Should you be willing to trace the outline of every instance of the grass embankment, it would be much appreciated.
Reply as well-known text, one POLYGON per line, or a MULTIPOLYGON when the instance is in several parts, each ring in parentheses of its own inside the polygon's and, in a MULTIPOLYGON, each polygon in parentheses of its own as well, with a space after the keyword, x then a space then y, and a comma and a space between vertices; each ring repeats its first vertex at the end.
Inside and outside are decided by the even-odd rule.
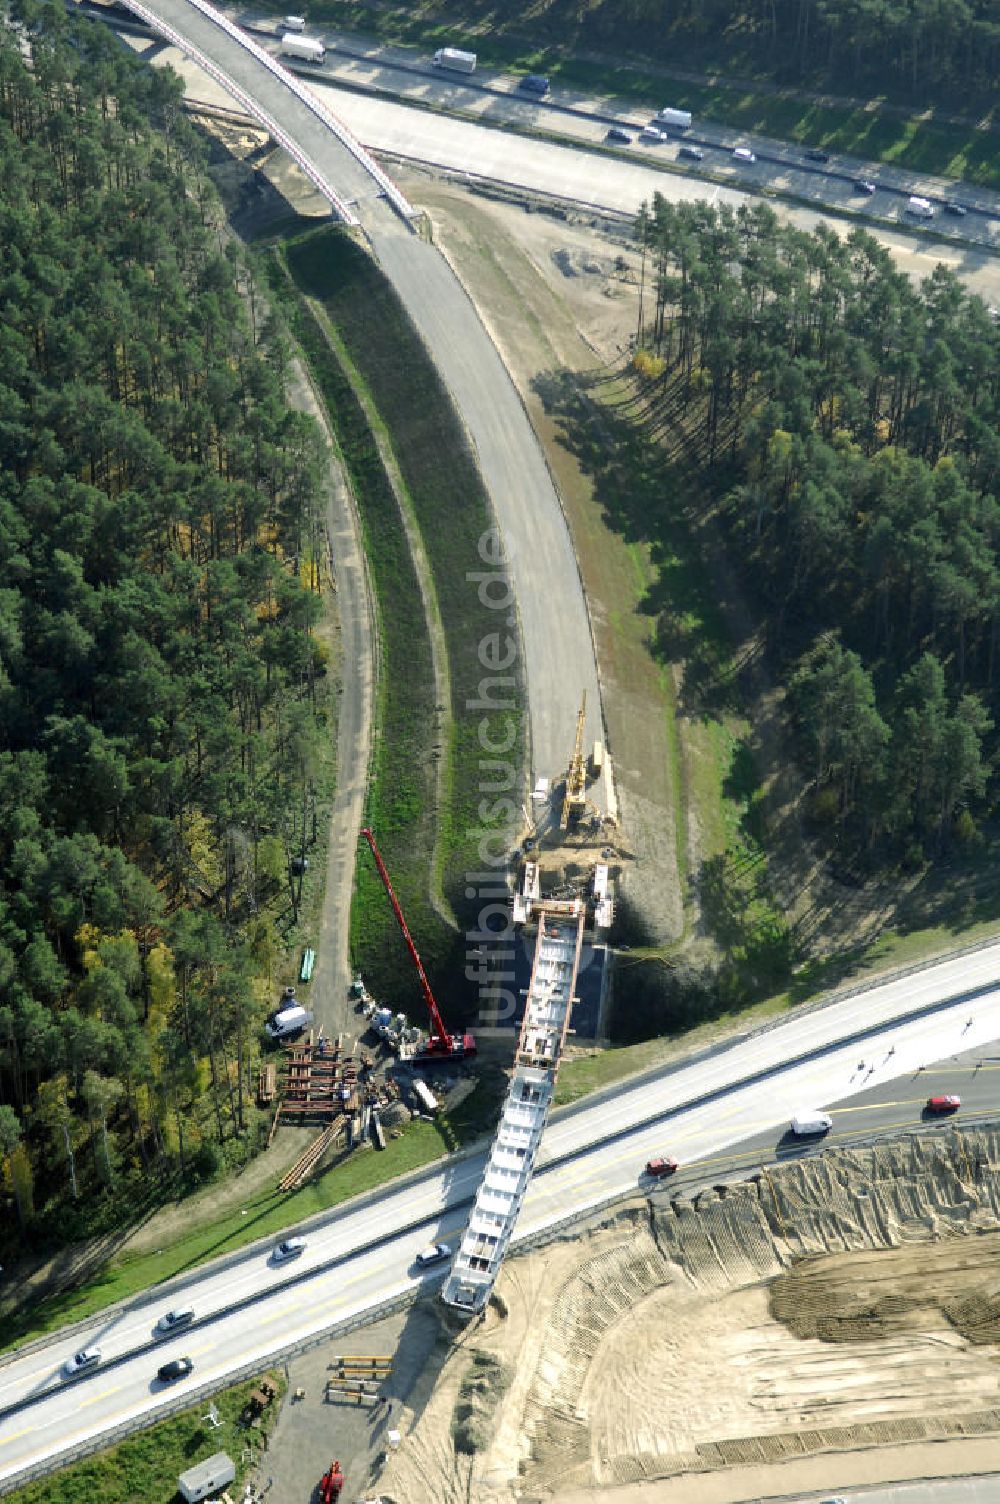
MULTIPOLYGON (((358 378, 335 331, 327 330, 284 281, 276 277, 273 282, 283 296, 285 314, 312 370, 354 490, 373 589, 377 628, 377 690, 374 711, 374 738, 366 815, 376 832, 401 902, 429 960, 447 949, 448 937, 429 900, 427 853, 432 842, 435 807, 433 667, 429 632, 416 571, 410 554, 396 499, 354 384, 358 378)), ((370 930, 397 965, 377 965, 364 944, 356 946, 355 957, 375 986, 395 983, 393 997, 412 991, 412 979, 404 970, 390 936, 392 918, 368 857, 358 863, 359 902, 370 917, 370 930)), ((326 241, 335 242, 337 232, 330 232, 326 241)))
MULTIPOLYGON (((380 723, 367 810, 422 951, 436 971, 460 976, 461 946, 429 912, 427 867, 435 848, 436 761, 443 757, 442 806, 437 809, 440 882, 449 904, 463 921, 475 914, 466 895, 466 875, 483 867, 476 850, 482 794, 495 788, 497 773, 484 774, 479 729, 484 712, 468 708, 485 673, 479 649, 495 633, 507 634, 506 617, 484 603, 468 573, 488 568, 479 546, 494 522, 489 500, 465 432, 438 373, 399 300, 373 260, 348 237, 330 228, 294 240, 286 252, 287 265, 300 290, 320 303, 340 343, 340 368, 334 372, 329 353, 315 369, 340 437, 340 408, 349 409, 352 432, 339 439, 355 483, 377 597, 381 634, 380 723), (416 576, 405 545, 398 509, 369 435, 358 431, 359 403, 349 384, 360 381, 384 424, 412 523, 418 529, 429 565, 445 647, 452 716, 448 746, 434 745, 435 710, 429 639, 416 576)), ((361 864, 352 925, 352 945, 358 964, 377 980, 385 975, 386 902, 369 862, 361 864)), ((503 757, 511 770, 509 792, 519 805, 523 774, 523 713, 517 707, 518 741, 503 757)), ((314 358, 319 330, 310 316, 302 314, 297 329, 314 358)), ((523 704, 518 663, 503 671, 516 677, 516 706, 523 704)), ((398 978, 413 993, 408 971, 398 978)))
MULTIPOLYGON (((259 1383, 259 1376, 217 1393, 213 1400, 222 1423, 217 1429, 204 1420, 207 1401, 203 1400, 189 1410, 160 1421, 119 1444, 62 1468, 55 1475, 32 1483, 8 1495, 9 1504, 163 1504, 166 1499, 180 1497, 172 1487, 178 1475, 217 1451, 226 1451, 236 1466, 236 1479, 230 1490, 237 1495, 251 1463, 240 1460, 244 1446, 261 1447, 277 1416, 281 1398, 264 1412, 260 1425, 250 1430, 239 1427, 239 1420, 253 1388, 259 1383)), ((286 1384, 282 1374, 272 1371, 268 1375, 283 1397, 286 1384)))
POLYGON ((978 186, 1000 189, 1000 157, 991 131, 933 121, 922 113, 904 117, 869 107, 815 103, 792 92, 776 93, 739 81, 727 85, 725 78, 702 82, 674 78, 639 59, 575 57, 540 26, 535 36, 523 12, 517 16, 515 34, 505 35, 503 26, 481 30, 446 3, 422 6, 419 11, 347 0, 318 0, 312 18, 428 51, 445 43, 475 49, 482 67, 522 72, 542 71, 561 84, 644 106, 654 103, 688 109, 700 119, 893 165, 917 173, 959 178, 978 186))
POLYGON ((0 1322, 0 1346, 6 1347, 41 1336, 168 1280, 185 1275, 212 1258, 231 1253, 260 1238, 280 1233, 295 1223, 338 1206, 353 1197, 375 1189, 442 1156, 449 1139, 460 1137, 446 1117, 433 1124, 414 1122, 396 1139, 390 1139, 384 1152, 361 1152, 329 1170, 315 1181, 292 1193, 265 1190, 248 1198, 244 1206, 185 1230, 184 1235, 155 1252, 113 1260, 99 1275, 81 1287, 49 1300, 24 1315, 15 1315, 0 1322))

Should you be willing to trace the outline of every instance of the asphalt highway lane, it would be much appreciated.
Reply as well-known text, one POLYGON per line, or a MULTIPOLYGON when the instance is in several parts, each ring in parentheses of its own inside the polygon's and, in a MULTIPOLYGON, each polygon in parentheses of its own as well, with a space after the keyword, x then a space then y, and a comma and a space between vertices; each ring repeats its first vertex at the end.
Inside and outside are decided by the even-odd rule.
MULTIPOLYGON (((551 1123, 515 1238, 515 1245, 638 1188, 647 1157, 669 1151, 683 1166, 672 1184, 694 1185, 717 1178, 724 1169, 773 1161, 790 1152, 819 1152, 818 1146, 787 1143, 785 1128, 794 1109, 836 1104, 833 1143, 895 1126, 919 1126, 926 1096, 951 1089, 962 1070, 963 1120, 993 1112, 997 1074, 989 1057, 1000 1030, 1000 988, 995 986, 1000 948, 991 947, 817 1010, 563 1114, 551 1123)), ((347 1207, 308 1231, 305 1254, 280 1268, 267 1262, 271 1244, 251 1248, 162 1293, 152 1292, 4 1365, 0 1375, 0 1483, 42 1460, 144 1418, 181 1393, 208 1392, 238 1371, 251 1370, 329 1330, 441 1279, 444 1267, 423 1273, 413 1266, 417 1251, 429 1241, 454 1241, 463 1226, 484 1160, 477 1155, 446 1161, 416 1180, 387 1190, 372 1206, 347 1207), (195 1308, 199 1323, 176 1337, 153 1344, 152 1330, 160 1314, 182 1300, 195 1308), (91 1343, 100 1346, 105 1360, 95 1372, 68 1384, 59 1378, 59 1367, 74 1350, 91 1343), (191 1356, 195 1374, 177 1386, 157 1386, 154 1370, 173 1356, 191 1356)))

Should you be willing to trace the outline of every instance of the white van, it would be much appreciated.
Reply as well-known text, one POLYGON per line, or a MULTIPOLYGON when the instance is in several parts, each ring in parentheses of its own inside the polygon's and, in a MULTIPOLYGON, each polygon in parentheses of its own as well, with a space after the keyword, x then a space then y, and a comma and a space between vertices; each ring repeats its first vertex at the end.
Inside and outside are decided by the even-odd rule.
POLYGON ((791 1119, 791 1132, 798 1136, 813 1136, 827 1133, 832 1127, 833 1120, 829 1114, 815 1109, 799 1109, 791 1119))
POLYGON ((738 147, 733 150, 732 155, 733 159, 744 162, 751 163, 756 163, 756 156, 752 149, 748 147, 738 147))
POLYGON ((302 1032, 306 1025, 310 1020, 310 1015, 304 1007, 296 1004, 282 1009, 270 1017, 265 1027, 266 1034, 273 1040, 278 1040, 291 1037, 302 1032))
POLYGON ((906 207, 906 213, 924 219, 933 219, 935 212, 934 208, 928 198, 917 196, 911 196, 908 200, 906 207))

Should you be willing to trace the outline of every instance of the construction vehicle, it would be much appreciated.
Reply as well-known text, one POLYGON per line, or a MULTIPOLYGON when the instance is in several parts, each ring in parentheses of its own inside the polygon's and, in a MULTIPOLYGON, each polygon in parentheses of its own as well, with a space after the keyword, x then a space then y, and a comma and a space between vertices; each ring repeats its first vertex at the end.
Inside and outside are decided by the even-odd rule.
POLYGON ((574 750, 565 779, 565 791, 560 822, 561 828, 565 829, 577 822, 586 809, 587 803, 587 775, 586 764, 583 753, 583 741, 586 718, 586 691, 584 691, 581 707, 578 716, 574 750))
POLYGON ((327 1471, 322 1477, 319 1484, 319 1498, 322 1504, 333 1504, 339 1498, 344 1485, 344 1477, 339 1460, 334 1460, 327 1471))
POLYGON ((417 1047, 409 1057, 413 1064, 430 1063, 440 1060, 458 1061, 477 1053, 475 1037, 470 1033, 451 1035, 447 1031, 419 955, 411 936, 372 830, 364 827, 360 833, 368 842, 378 871, 417 974, 430 1019, 430 1034, 426 1044, 417 1047))

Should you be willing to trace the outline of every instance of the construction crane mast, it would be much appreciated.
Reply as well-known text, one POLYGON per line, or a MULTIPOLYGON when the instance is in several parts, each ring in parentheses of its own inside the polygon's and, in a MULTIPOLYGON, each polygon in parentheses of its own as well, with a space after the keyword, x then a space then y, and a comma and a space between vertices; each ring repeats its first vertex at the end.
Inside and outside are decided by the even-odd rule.
POLYGON ((417 1061, 443 1059, 459 1060, 476 1053, 476 1042, 473 1034, 449 1035, 445 1026, 418 952, 410 934, 403 912, 394 892, 388 872, 371 829, 363 828, 360 833, 368 842, 378 871, 416 971, 430 1019, 430 1031, 427 1045, 414 1056, 417 1061))
POLYGON ((565 785, 565 792, 560 821, 561 828, 566 828, 583 814, 587 804, 586 789, 586 764, 583 752, 583 742, 586 717, 586 691, 584 691, 580 710, 578 715, 574 750, 566 776, 565 785))

